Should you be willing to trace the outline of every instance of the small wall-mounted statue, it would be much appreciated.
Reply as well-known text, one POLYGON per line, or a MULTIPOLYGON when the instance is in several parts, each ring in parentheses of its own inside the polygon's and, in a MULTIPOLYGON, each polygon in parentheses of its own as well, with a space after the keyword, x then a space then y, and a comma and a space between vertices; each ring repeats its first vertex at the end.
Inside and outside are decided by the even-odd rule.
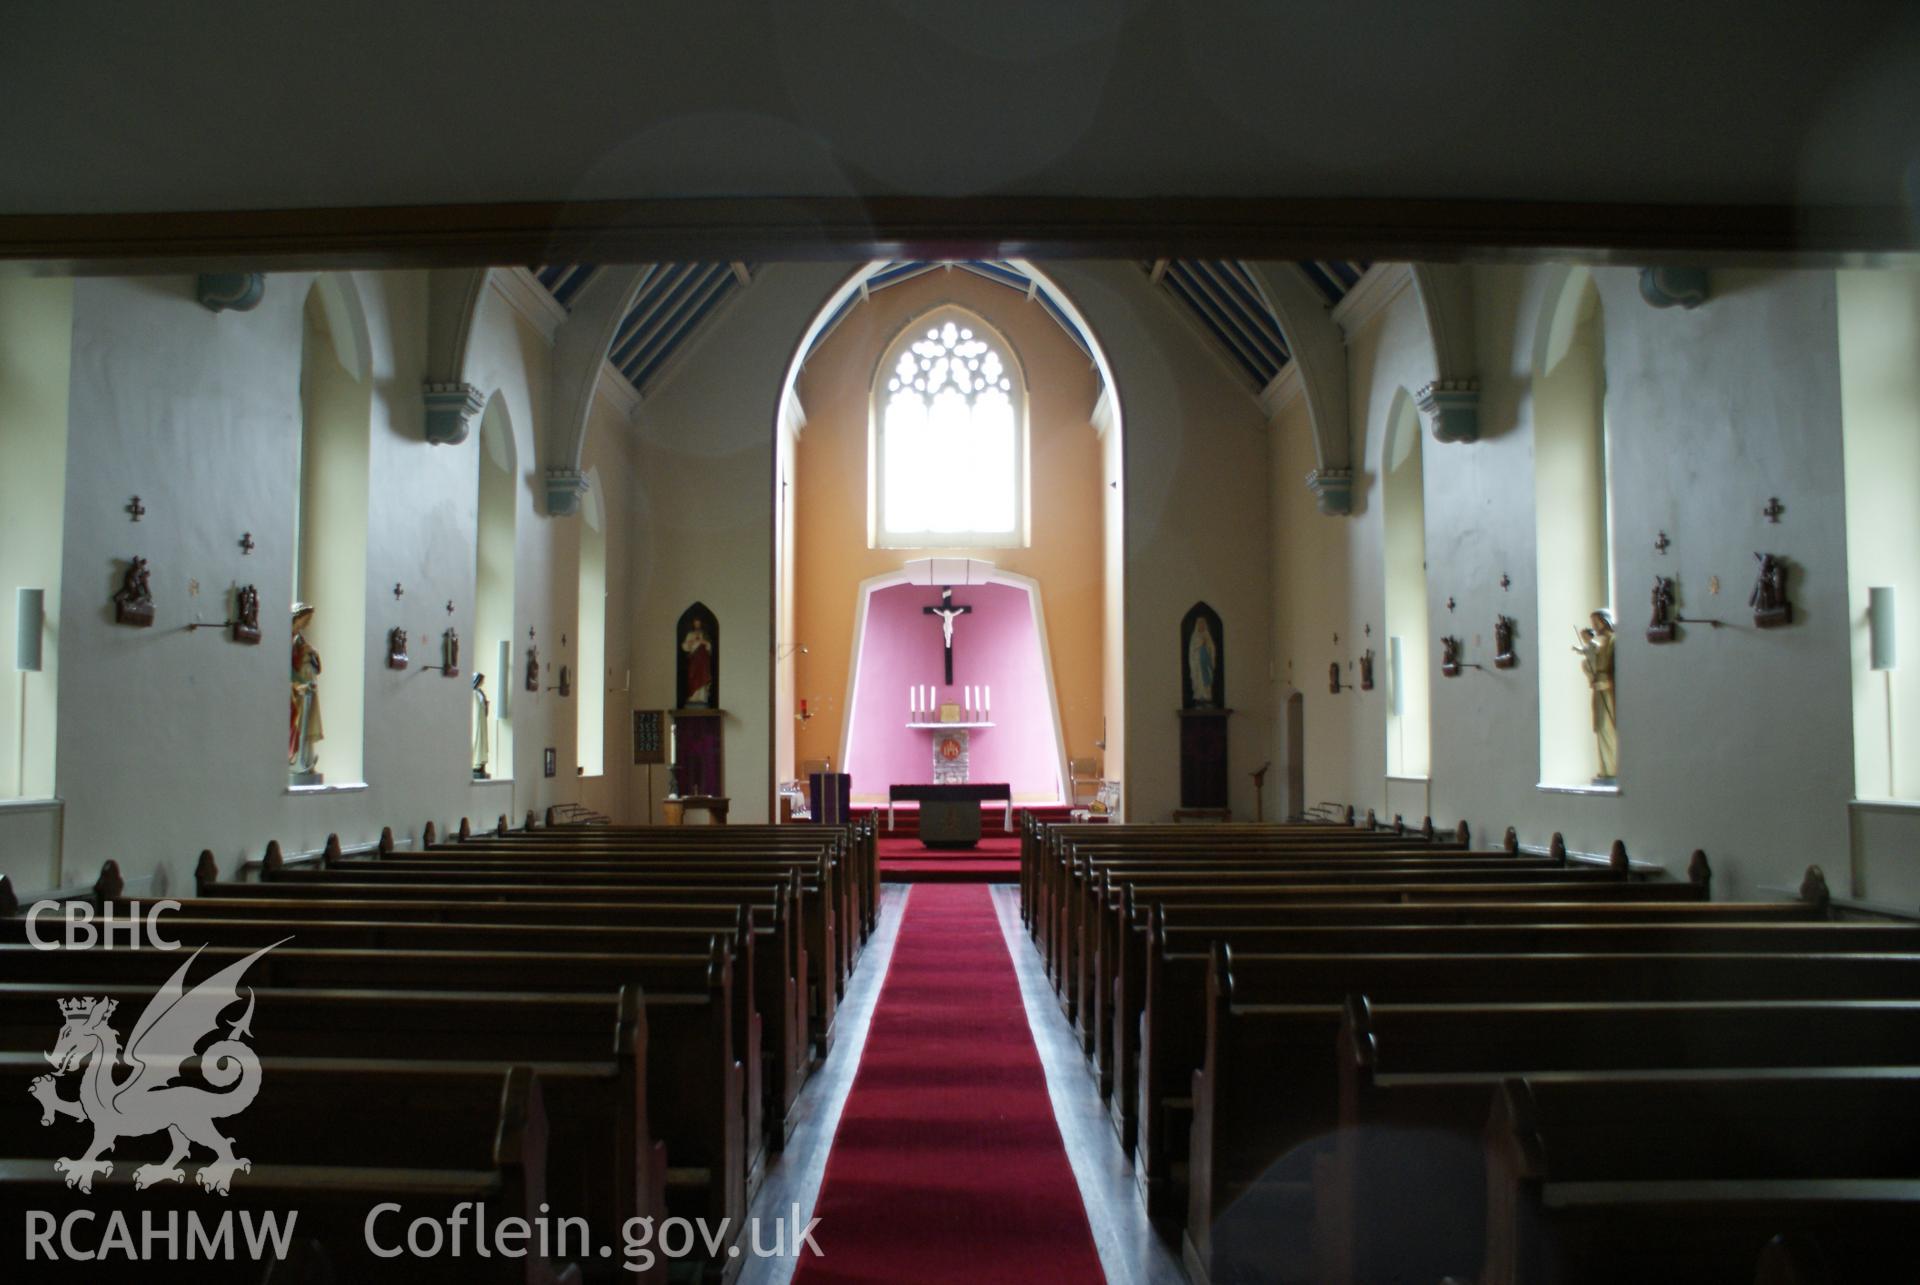
POLYGON ((560 666, 559 681, 556 689, 562 698, 570 697, 571 692, 570 671, 569 666, 564 664, 560 666))
POLYGON ((540 688, 540 665, 537 646, 529 646, 527 653, 527 659, 525 677, 525 687, 527 691, 537 693, 540 688))
POLYGON ((1461 638, 1449 635, 1441 638, 1442 650, 1441 672, 1443 676, 1452 677, 1458 676, 1462 670, 1461 657, 1461 638))
POLYGON ((445 676, 450 678, 459 676, 460 650, 460 640, 456 630, 448 627, 443 633, 442 642, 442 671, 445 676))
POLYGON ((1774 554, 1757 552, 1753 555, 1760 564, 1756 584, 1750 596, 1756 627, 1771 628, 1791 624, 1793 616, 1792 607, 1787 595, 1788 565, 1785 558, 1774 554))
POLYGON ((153 623, 155 611, 147 559, 135 555, 130 561, 121 586, 113 595, 116 611, 116 623, 137 627, 148 627, 153 623))
POLYGON ((256 586, 250 584, 237 587, 235 597, 236 612, 231 631, 233 641, 249 645, 258 645, 262 640, 262 633, 259 622, 259 595, 256 586))
POLYGON ((1675 620, 1675 599, 1674 582, 1671 577, 1656 576, 1651 596, 1652 612, 1650 623, 1646 631, 1647 642, 1663 644, 1676 641, 1677 627, 1675 620))
POLYGON ((1359 685, 1362 691, 1374 690, 1374 653, 1372 649, 1366 649, 1359 659, 1360 679, 1359 685))
POLYGON ((1330 691, 1335 694, 1341 693, 1342 688, 1339 662, 1331 662, 1329 668, 1330 691))
POLYGON ((387 667, 394 670, 405 670, 409 664, 407 631, 400 627, 394 627, 389 632, 388 638, 387 667))
POLYGON ((1511 669, 1517 665, 1517 655, 1514 649, 1516 622, 1514 618, 1506 615, 1497 615, 1494 629, 1495 647, 1494 666, 1498 669, 1511 669))
POLYGON ((676 628, 676 708, 718 708, 718 660, 719 630, 717 617, 700 602, 696 602, 681 615, 676 628))

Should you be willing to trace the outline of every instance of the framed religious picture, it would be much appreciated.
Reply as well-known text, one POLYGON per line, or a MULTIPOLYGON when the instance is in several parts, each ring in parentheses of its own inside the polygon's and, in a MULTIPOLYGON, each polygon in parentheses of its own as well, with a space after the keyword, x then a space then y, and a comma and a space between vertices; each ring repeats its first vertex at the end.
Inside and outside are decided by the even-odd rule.
POLYGON ((545 747, 543 761, 543 775, 550 778, 557 776, 557 756, 555 747, 545 747))
POLYGON ((939 708, 939 716, 938 721, 942 723, 957 723, 961 721, 961 707, 955 703, 942 703, 939 708))

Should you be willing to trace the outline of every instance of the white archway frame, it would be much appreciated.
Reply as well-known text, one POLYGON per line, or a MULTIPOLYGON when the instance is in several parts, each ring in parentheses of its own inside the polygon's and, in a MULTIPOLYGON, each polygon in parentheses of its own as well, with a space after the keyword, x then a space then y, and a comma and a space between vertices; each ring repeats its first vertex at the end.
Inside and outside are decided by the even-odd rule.
MULTIPOLYGON (((974 561, 968 584, 998 584, 1022 590, 1027 594, 1037 635, 1046 689, 1047 708, 1054 745, 1056 802, 1070 802, 1065 741, 1041 589, 1037 579, 974 561)), ((849 744, 859 696, 859 681, 870 600, 875 591, 916 582, 909 568, 905 567, 865 579, 859 584, 856 595, 853 644, 850 650, 847 699, 840 743, 843 748, 849 744)))

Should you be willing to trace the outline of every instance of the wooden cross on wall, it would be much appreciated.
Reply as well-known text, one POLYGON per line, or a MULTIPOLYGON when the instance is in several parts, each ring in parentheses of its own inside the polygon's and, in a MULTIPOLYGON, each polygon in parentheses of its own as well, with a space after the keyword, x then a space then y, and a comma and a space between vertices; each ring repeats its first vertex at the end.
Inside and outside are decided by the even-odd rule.
POLYGON ((945 683, 950 687, 953 683, 953 622, 961 615, 971 613, 971 605, 955 605, 952 601, 952 587, 943 587, 941 606, 925 606, 922 613, 941 618, 944 644, 945 672, 945 683))

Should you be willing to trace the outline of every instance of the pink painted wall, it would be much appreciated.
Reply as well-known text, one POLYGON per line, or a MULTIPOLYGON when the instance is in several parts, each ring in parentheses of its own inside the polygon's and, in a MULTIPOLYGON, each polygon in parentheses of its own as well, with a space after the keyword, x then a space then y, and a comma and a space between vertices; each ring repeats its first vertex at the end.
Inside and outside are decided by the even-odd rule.
POLYGON ((955 589, 955 603, 974 607, 955 624, 955 685, 945 688, 940 622, 922 611, 940 602, 940 589, 899 584, 872 592, 858 654, 859 663, 846 762, 855 798, 883 799, 890 784, 931 782, 931 732, 907 729, 909 688, 916 683, 934 685, 936 700, 961 703, 963 686, 991 686, 995 726, 971 733, 971 780, 1009 783, 1019 801, 1053 801, 1059 797, 1059 759, 1038 632, 1028 593, 1022 588, 995 584, 955 589))

